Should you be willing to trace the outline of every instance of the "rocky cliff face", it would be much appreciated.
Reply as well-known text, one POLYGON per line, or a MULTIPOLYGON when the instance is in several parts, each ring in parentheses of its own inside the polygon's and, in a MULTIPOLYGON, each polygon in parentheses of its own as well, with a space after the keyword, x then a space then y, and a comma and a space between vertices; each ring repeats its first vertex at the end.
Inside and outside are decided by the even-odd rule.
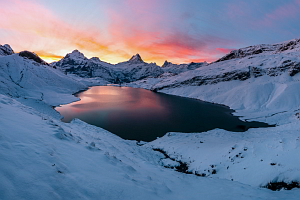
POLYGON ((14 52, 12 48, 11 49, 10 45, 6 44, 5 45, 1 46, 3 45, 0 45, 0 56, 3 56, 10 55, 14 54, 14 52))

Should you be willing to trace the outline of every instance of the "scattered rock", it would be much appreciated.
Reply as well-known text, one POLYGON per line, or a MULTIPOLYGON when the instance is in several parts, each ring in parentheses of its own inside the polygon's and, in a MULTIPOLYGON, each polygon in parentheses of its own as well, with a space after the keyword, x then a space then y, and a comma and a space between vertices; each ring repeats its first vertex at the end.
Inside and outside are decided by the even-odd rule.
POLYGON ((280 181, 282 182, 271 182, 269 183, 265 186, 262 187, 265 188, 275 191, 278 191, 283 189, 286 190, 290 190, 294 188, 300 188, 299 182, 292 181, 291 183, 287 183, 280 181))

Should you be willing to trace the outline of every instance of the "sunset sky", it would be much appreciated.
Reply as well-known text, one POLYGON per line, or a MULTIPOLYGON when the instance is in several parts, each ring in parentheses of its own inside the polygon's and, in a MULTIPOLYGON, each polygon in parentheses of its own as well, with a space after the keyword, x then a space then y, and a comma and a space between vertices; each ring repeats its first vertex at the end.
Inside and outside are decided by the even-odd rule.
POLYGON ((156 62, 159 66, 166 60, 176 63, 182 63, 206 61, 211 62, 224 55, 233 49, 256 44, 280 42, 300 37, 300 0, 253 0, 249 1, 233 0, 112 0, 0 0, 0 45, 9 44, 17 52, 24 50, 33 51, 49 62, 59 59, 77 48, 89 58, 95 56, 106 62, 115 63, 127 60, 134 54, 139 53, 146 62, 156 62))

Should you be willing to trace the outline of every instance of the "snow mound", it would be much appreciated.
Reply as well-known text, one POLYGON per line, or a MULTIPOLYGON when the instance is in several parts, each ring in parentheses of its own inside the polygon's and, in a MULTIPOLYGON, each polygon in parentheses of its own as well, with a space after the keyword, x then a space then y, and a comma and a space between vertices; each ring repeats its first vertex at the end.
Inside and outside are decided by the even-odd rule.
POLYGON ((71 94, 81 89, 87 88, 86 86, 67 76, 62 72, 51 67, 35 61, 34 60, 21 57, 19 54, 7 55, 9 56, 0 57, 0 82, 1 80, 0 89, 0 94, 3 94, 15 97, 27 98, 31 98, 44 101, 51 105, 58 105, 67 96, 69 96, 66 101, 69 102, 75 99, 71 94))

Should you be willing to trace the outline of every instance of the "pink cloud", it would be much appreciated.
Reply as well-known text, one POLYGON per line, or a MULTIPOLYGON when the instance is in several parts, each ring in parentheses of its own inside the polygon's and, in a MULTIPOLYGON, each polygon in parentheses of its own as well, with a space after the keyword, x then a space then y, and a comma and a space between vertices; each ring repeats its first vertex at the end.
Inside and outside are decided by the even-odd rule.
POLYGON ((283 5, 284 6, 279 7, 273 11, 265 15, 265 17, 261 20, 260 24, 266 26, 271 26, 275 23, 278 23, 279 20, 281 20, 289 18, 293 18, 299 16, 300 12, 300 1, 298 0, 296 0, 291 3, 283 5))
MULTIPOLYGON (((215 45, 224 45, 232 42, 227 40, 213 36, 198 34, 192 34, 185 30, 185 31, 172 28, 164 27, 158 22, 163 22, 165 17, 158 14, 153 17, 144 13, 144 10, 135 8, 131 10, 128 19, 126 14, 118 12, 115 10, 108 10, 107 13, 109 16, 111 22, 108 27, 108 31, 112 37, 111 39, 127 50, 128 54, 140 53, 145 61, 150 62, 156 62, 161 65, 167 58, 170 61, 178 63, 182 62, 203 61, 211 61, 215 60, 221 52, 209 47, 215 45), (147 24, 147 27, 143 26, 147 24)), ((151 8, 146 11, 151 13, 151 8)), ((137 1, 129 1, 133 3, 137 1)), ((183 16, 179 15, 180 19, 183 16)))
MULTIPOLYGON (((19 0, 6 1, 1 4, 0 11, 5 18, 0 18, 0 25, 1 29, 6 31, 8 36, 0 38, 0 42, 10 43, 17 52, 25 49, 37 52, 40 56, 58 58, 77 48, 89 57, 96 56, 103 60, 114 63, 129 59, 133 54, 140 53, 145 61, 161 64, 167 59, 176 63, 196 61, 213 61, 224 51, 213 48, 210 46, 218 46, 227 45, 232 42, 216 37, 195 32, 191 33, 187 30, 180 30, 170 26, 166 26, 169 19, 166 19, 165 13, 156 13, 155 11, 161 6, 162 2, 157 0, 152 1, 127 0, 122 2, 118 9, 107 9, 106 14, 110 20, 107 27, 105 27, 105 33, 101 32, 98 28, 94 27, 83 28, 75 26, 64 21, 53 12, 41 5, 39 1, 19 0)), ((183 16, 178 14, 178 18, 171 19, 180 25, 183 16)))

